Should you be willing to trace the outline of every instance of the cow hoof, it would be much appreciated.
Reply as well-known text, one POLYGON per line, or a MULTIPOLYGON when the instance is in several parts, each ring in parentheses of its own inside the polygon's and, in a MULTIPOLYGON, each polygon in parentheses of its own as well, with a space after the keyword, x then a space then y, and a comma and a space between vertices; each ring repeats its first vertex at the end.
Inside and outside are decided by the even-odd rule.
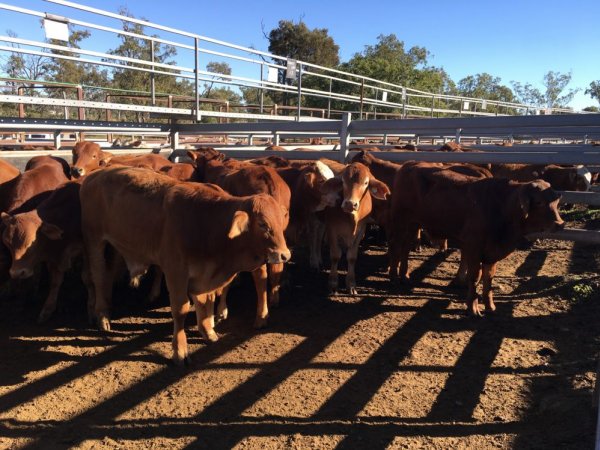
POLYGON ((355 296, 359 294, 358 293, 356 287, 352 287, 348 288, 348 294, 351 295, 355 296))
POLYGON ((105 332, 109 332, 111 329, 109 319, 106 317, 101 317, 99 318, 98 319, 98 326, 99 330, 105 332))
POLYGON ((468 316, 471 317, 479 318, 483 317, 483 314, 479 307, 476 306, 469 309, 468 310, 468 316))
POLYGON ((42 310, 39 315, 37 321, 38 324, 42 324, 49 320, 52 315, 53 311, 42 310))
POLYGON ((172 358, 173 363, 177 366, 180 367, 189 367, 191 364, 191 360, 190 358, 187 354, 183 357, 179 357, 178 355, 174 354, 172 358))
POLYGON ((228 316, 228 310, 226 309, 216 316, 216 323, 221 323, 219 322, 223 321, 227 320, 228 316))
POLYGON ((254 328, 257 329, 261 329, 266 327, 268 319, 266 318, 256 318, 256 319, 254 323, 254 328))
POLYGON ((203 333, 203 335, 204 339, 208 342, 212 342, 213 343, 218 341, 219 340, 219 336, 218 335, 214 330, 210 330, 210 331, 203 333))

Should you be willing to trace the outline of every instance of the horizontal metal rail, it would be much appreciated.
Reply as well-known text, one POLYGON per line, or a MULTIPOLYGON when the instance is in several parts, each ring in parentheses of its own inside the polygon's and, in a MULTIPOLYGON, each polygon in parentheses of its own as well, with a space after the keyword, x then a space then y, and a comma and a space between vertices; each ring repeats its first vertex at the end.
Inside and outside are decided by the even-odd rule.
MULTIPOLYGON (((25 53, 54 58, 69 59, 83 63, 101 65, 126 70, 133 70, 194 80, 197 92, 199 82, 206 82, 258 89, 262 94, 269 91, 295 93, 300 103, 303 96, 348 102, 355 105, 360 104, 361 116, 364 107, 375 108, 379 106, 402 111, 403 116, 408 112, 454 114, 480 116, 499 115, 499 108, 505 108, 504 112, 523 113, 540 110, 540 106, 445 94, 431 93, 367 77, 301 61, 296 61, 301 69, 295 81, 290 84, 281 84, 264 80, 264 67, 286 69, 287 58, 250 48, 134 18, 64 0, 46 0, 52 3, 174 34, 193 40, 194 45, 161 38, 157 36, 148 36, 66 17, 70 24, 82 27, 174 46, 183 49, 261 66, 260 79, 208 72, 193 68, 131 58, 83 49, 74 49, 62 45, 50 44, 0 35, 0 39, 17 45, 38 46, 42 51, 13 47, 1 46, 0 50, 15 53, 25 53), (360 95, 309 88, 301 83, 302 77, 318 77, 360 88, 360 95), (251 55, 251 57, 200 47, 196 44, 201 41, 251 55), (378 97, 383 91, 402 100, 384 101, 378 97), (438 99, 438 105, 425 106, 419 102, 438 99), (56 51, 71 53, 72 56, 47 52, 48 47, 56 51), (484 110, 484 104, 498 109, 494 112, 484 110), (479 107, 463 109, 463 104, 468 103, 479 107), (87 55, 99 59, 79 58, 79 55, 87 55), (461 102, 458 108, 451 102, 461 102)), ((0 3, 0 9, 42 18, 47 17, 46 13, 0 3)), ((571 109, 553 109, 554 112, 572 113, 571 109)))
POLYGON ((122 131, 146 133, 151 132, 170 132, 170 125, 161 124, 124 122, 111 122, 86 120, 82 121, 78 120, 50 119, 36 119, 4 118, 0 117, 0 131, 9 132, 21 132, 25 130, 43 130, 59 132, 63 130, 76 131, 99 131, 118 132, 122 131))

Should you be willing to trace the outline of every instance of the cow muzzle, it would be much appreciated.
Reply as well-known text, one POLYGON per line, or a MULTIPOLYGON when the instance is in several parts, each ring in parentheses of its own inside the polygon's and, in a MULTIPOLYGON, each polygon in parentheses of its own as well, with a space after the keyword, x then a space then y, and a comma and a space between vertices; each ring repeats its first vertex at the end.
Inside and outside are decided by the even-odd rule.
POLYGON ((284 250, 278 250, 269 252, 267 259, 267 263, 274 264, 278 264, 288 262, 291 258, 291 253, 289 249, 285 248, 284 250))
POLYGON ((347 213, 352 213, 356 211, 358 211, 360 204, 358 201, 348 200, 344 200, 341 206, 343 211, 347 213))
POLYGON ((9 270, 9 274, 12 279, 25 279, 30 277, 33 275, 33 271, 31 269, 23 268, 12 268, 9 270))
POLYGON ((85 168, 73 167, 71 169, 71 175, 76 178, 83 177, 85 174, 85 168))

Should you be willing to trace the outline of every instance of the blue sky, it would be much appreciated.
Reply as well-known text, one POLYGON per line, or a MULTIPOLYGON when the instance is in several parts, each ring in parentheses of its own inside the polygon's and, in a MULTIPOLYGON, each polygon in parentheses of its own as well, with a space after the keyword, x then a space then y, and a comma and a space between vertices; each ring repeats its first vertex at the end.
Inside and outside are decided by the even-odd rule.
MULTIPOLYGON (((486 72, 501 78, 509 86, 511 81, 529 82, 540 87, 544 73, 550 70, 573 73, 571 87, 580 87, 581 91, 570 105, 577 108, 598 104, 583 92, 591 81, 600 79, 600 34, 598 27, 600 1, 586 0, 571 2, 548 0, 543 1, 509 0, 500 2, 464 1, 430 1, 412 2, 380 0, 370 2, 309 0, 199 1, 172 0, 168 2, 153 0, 80 0, 86 5, 113 11, 125 5, 137 16, 143 16, 150 21, 237 44, 266 50, 269 45, 262 32, 262 23, 267 32, 276 26, 280 19, 302 20, 311 28, 326 28, 339 46, 341 59, 348 60, 354 53, 362 51, 365 45, 376 43, 378 35, 394 33, 409 47, 417 45, 426 47, 431 53, 430 63, 446 70, 455 81, 467 75, 486 72)), ((0 33, 12 28, 23 38, 40 39, 41 31, 33 20, 22 15, 0 11, 0 33)), ((11 4, 40 11, 47 11, 92 21, 92 15, 38 0, 4 0, 11 4)), ((88 46, 104 50, 114 45, 115 41, 99 35, 88 46)), ((184 65, 191 65, 191 56, 182 51, 181 60, 184 65)), ((110 19, 100 19, 101 23, 118 27, 118 22, 110 19)), ((233 66, 235 75, 242 75, 248 70, 233 66)))

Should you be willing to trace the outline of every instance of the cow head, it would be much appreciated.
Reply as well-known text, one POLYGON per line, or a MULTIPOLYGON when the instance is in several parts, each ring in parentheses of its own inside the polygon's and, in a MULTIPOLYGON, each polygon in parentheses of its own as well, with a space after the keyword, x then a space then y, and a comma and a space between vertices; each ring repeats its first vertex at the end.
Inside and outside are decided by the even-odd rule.
POLYGON ((373 156, 369 153, 369 151, 362 149, 364 150, 360 150, 352 159, 352 162, 357 162, 363 164, 368 167, 372 164, 373 160, 373 156))
POLYGON ((561 218, 558 211, 558 204, 561 196, 553 190, 548 182, 541 180, 536 180, 531 182, 521 184, 518 191, 519 204, 526 233, 557 231, 564 228, 564 222, 561 218))
POLYGON ((83 141, 77 143, 72 150, 72 156, 71 175, 75 178, 82 177, 95 170, 105 165, 110 161, 112 154, 102 151, 99 145, 93 142, 87 142, 83 141))
POLYGON ((362 200, 368 192, 375 198, 385 200, 390 191, 386 184, 376 179, 365 165, 355 162, 345 167, 339 178, 333 178, 329 180, 323 185, 322 192, 326 195, 342 192, 342 201, 341 206, 343 211, 347 213, 354 213, 358 211, 362 200))
POLYGON ((228 234, 229 239, 246 238, 249 243, 247 247, 252 253, 252 257, 256 263, 284 263, 292 257, 285 241, 284 232, 289 220, 288 210, 277 202, 274 198, 267 194, 252 195, 250 211, 238 210, 234 214, 228 234))
POLYGON ((12 260, 12 264, 9 270, 11 278, 18 279, 27 278, 33 275, 34 268, 37 264, 41 251, 40 246, 40 236, 45 236, 45 238, 56 240, 62 238, 62 230, 56 226, 42 221, 35 210, 29 212, 13 215, 2 213, 1 217, 4 227, 2 234, 2 241, 11 254, 12 260))

